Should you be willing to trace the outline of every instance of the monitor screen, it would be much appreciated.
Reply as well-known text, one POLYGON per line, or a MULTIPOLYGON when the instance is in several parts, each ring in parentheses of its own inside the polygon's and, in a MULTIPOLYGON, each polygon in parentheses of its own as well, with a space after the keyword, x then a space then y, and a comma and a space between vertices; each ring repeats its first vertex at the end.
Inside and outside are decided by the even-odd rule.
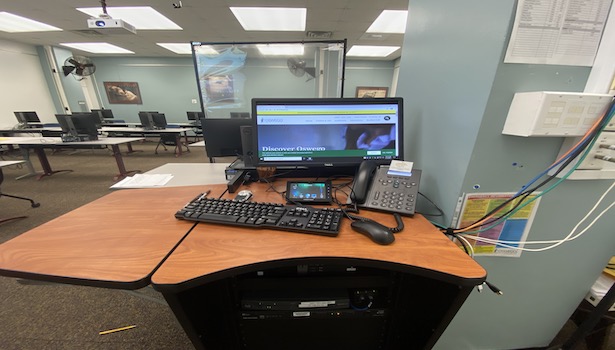
POLYGON ((104 121, 104 119, 113 119, 114 117, 113 113, 111 109, 93 109, 90 111, 99 117, 101 121, 104 121))
POLYGON ((206 118, 202 120, 203 135, 205 140, 206 150, 208 157, 239 156, 243 155, 240 127, 252 125, 252 119, 232 119, 226 118, 218 119, 206 118))
POLYGON ((197 112, 187 111, 187 116, 188 120, 199 120, 204 118, 204 113, 202 112, 197 112))
POLYGON ((356 168, 363 160, 373 160, 380 164, 388 164, 392 160, 403 160, 403 98, 326 98, 322 99, 304 98, 287 99, 252 99, 253 126, 252 131, 256 165, 263 166, 309 168, 324 168, 340 166, 356 168))
POLYGON ((40 123, 40 119, 35 111, 25 111, 23 112, 14 112, 15 115, 18 121, 23 124, 30 123, 40 123))

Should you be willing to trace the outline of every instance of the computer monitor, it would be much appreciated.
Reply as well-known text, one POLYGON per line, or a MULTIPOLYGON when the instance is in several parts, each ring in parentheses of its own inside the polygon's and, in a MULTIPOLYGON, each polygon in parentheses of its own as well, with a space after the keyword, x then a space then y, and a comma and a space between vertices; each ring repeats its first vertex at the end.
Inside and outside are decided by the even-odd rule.
POLYGON ((57 114, 55 115, 62 129, 64 141, 79 141, 98 140, 98 117, 90 113, 75 113, 73 114, 57 114))
POLYGON ((248 126, 252 125, 252 119, 232 119, 226 118, 218 119, 206 118, 202 120, 203 136, 208 157, 238 156, 242 156, 243 152, 240 129, 241 126, 248 126))
POLYGON ((72 115, 70 114, 55 114, 55 116, 59 123, 63 134, 72 136, 77 137, 78 134, 75 126, 72 119, 72 115))
POLYGON ((106 122, 105 119, 114 119, 114 117, 113 113, 111 109, 92 109, 91 112, 98 116, 102 123, 106 122))
POLYGON ((154 128, 159 129, 165 129, 167 125, 167 123, 166 118, 164 113, 150 113, 153 122, 154 128))
POLYGON ((326 168, 339 169, 340 174, 353 174, 363 160, 372 160, 380 164, 388 164, 392 160, 403 160, 403 98, 376 98, 372 99, 354 98, 296 98, 266 99, 252 99, 253 126, 252 131, 256 165, 290 169, 318 169, 326 168))
POLYGON ((144 129, 154 129, 154 123, 152 113, 157 113, 155 112, 148 112, 142 111, 138 113, 141 125, 144 129))
POLYGON ((105 121, 100 119, 99 114, 98 114, 94 112, 74 112, 70 115, 75 116, 82 116, 82 118, 88 118, 92 119, 97 128, 98 128, 99 130, 104 122, 105 121))
POLYGON ((196 121, 200 120, 204 118, 204 113, 202 112, 190 111, 186 111, 188 120, 192 120, 196 121))
POLYGON ((40 119, 35 111, 15 111, 14 113, 17 119, 20 124, 35 123, 40 123, 40 119))
POLYGON ((249 119, 250 117, 250 113, 248 112, 230 112, 230 118, 236 119, 238 118, 245 119, 249 119))

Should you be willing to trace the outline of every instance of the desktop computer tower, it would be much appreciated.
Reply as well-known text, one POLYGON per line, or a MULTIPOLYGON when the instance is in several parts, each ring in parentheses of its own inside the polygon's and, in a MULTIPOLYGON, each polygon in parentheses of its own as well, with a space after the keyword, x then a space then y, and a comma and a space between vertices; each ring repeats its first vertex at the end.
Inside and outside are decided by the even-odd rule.
POLYGON ((253 141, 252 126, 245 125, 240 127, 241 138, 242 150, 243 154, 242 154, 244 166, 249 168, 255 166, 256 161, 255 157, 257 156, 253 149, 253 141))

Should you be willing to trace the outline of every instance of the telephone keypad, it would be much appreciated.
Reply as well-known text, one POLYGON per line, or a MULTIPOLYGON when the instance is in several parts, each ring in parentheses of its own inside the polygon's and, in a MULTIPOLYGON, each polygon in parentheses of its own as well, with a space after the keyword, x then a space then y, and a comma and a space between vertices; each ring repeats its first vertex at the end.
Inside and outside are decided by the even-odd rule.
POLYGON ((359 204, 360 207, 377 209, 382 211, 395 212, 404 215, 413 215, 415 211, 416 198, 418 194, 421 170, 414 169, 411 176, 393 175, 387 174, 388 170, 388 166, 381 166, 376 171, 370 192, 370 198, 363 204, 359 204))

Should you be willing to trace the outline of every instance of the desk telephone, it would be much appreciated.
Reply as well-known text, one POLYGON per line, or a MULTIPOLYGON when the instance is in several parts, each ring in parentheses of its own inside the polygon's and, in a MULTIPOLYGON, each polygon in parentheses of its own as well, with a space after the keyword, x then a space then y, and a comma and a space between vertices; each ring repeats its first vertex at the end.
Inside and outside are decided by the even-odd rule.
POLYGON ((356 203, 359 208, 367 208, 382 211, 390 212, 410 216, 415 213, 415 208, 419 187, 419 182, 421 174, 421 170, 413 169, 411 175, 391 175, 387 174, 389 167, 384 165, 378 166, 378 164, 372 161, 363 161, 357 171, 350 196, 352 203, 356 203))

